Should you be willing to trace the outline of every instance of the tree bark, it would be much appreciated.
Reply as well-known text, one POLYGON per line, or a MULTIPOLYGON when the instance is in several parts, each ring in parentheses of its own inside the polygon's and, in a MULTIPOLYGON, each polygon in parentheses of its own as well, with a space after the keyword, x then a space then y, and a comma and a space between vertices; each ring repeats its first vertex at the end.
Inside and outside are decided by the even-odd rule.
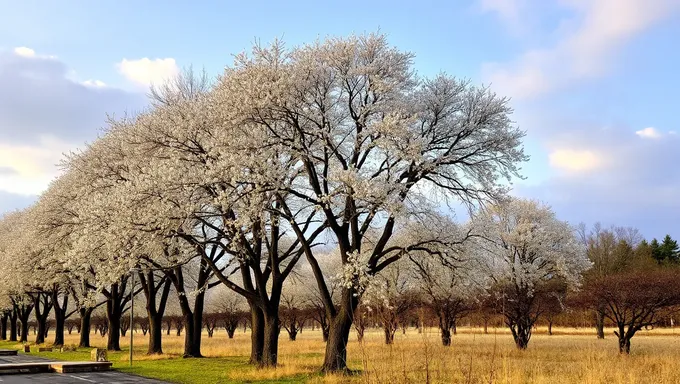
POLYGON ((193 310, 188 301, 186 292, 182 267, 180 266, 174 268, 170 271, 165 271, 167 278, 171 280, 174 287, 177 293, 180 307, 185 324, 185 341, 183 358, 196 357, 202 357, 200 350, 201 346, 201 334, 204 305, 205 293, 208 288, 207 285, 211 272, 202 258, 196 282, 200 290, 196 296, 194 301, 193 310))
POLYGON ((55 336, 54 345, 59 346, 63 346, 65 341, 64 334, 64 329, 68 306, 69 297, 67 294, 63 295, 63 300, 61 303, 59 302, 58 291, 56 288, 53 292, 53 296, 52 301, 54 307, 55 315, 55 336))
POLYGON ((523 350, 527 348, 531 336, 531 332, 533 324, 528 318, 521 318, 515 323, 510 326, 513 337, 514 340, 518 349, 523 350))
POLYGON ((619 353, 624 354, 630 354, 630 338, 628 337, 624 334, 623 334, 618 337, 619 351, 619 353))
POLYGON ((34 302, 35 314, 37 326, 37 330, 35 344, 44 344, 48 328, 47 327, 47 319, 51 310, 53 304, 52 301, 51 294, 39 293, 34 298, 34 302))
POLYGON ((9 340, 12 341, 17 341, 18 337, 17 332, 18 334, 17 323, 18 315, 16 306, 15 305, 9 315, 10 329, 9 340))
POLYGON ((145 274, 139 271, 140 280, 146 300, 146 307, 149 326, 148 328, 149 338, 149 343, 147 353, 149 355, 163 353, 162 346, 162 322, 171 286, 171 280, 166 277, 160 282, 160 286, 156 286, 154 272, 150 271, 145 274), (157 295, 162 285, 161 295, 157 303, 157 295))
POLYGON ((270 367, 274 367, 277 365, 278 349, 278 342, 280 330, 278 315, 278 313, 274 314, 270 313, 264 317, 264 338, 263 343, 262 366, 270 367))
POLYGON ((442 344, 444 346, 450 346, 452 338, 451 337, 451 332, 449 328, 443 329, 445 328, 440 328, 442 344))
POLYGON ((322 371, 327 373, 334 372, 347 372, 347 345, 352 324, 354 311, 358 304, 358 297, 354 296, 354 293, 352 289, 343 288, 342 295, 342 299, 339 310, 330 320, 328 339, 326 346, 325 356, 322 371))
POLYGON ((7 311, 3 311, 2 315, 0 319, 0 340, 7 340, 8 328, 7 330, 9 314, 7 311))
POLYGON ((33 309, 33 304, 23 304, 15 306, 18 313, 18 317, 21 323, 19 341, 23 343, 28 342, 29 325, 28 322, 29 317, 33 309))
POLYGON ((394 340, 395 329, 389 324, 385 323, 383 327, 385 339, 385 344, 388 345, 393 344, 394 340))
POLYGON ((118 312, 112 312, 107 314, 108 324, 108 329, 107 350, 112 351, 121 351, 120 344, 121 314, 118 312))
POLYGON ((94 309, 95 308, 79 308, 80 318, 80 324, 79 347, 86 348, 90 348, 91 319, 91 315, 94 309))
POLYGON ((265 321, 263 312, 257 307, 251 304, 251 351, 250 364, 259 365, 262 363, 262 358, 264 347, 264 333, 265 321))

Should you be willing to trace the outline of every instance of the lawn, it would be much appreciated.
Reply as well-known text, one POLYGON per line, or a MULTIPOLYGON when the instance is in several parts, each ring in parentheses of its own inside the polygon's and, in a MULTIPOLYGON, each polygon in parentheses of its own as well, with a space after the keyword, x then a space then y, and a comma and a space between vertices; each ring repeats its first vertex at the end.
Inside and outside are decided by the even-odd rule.
MULTIPOLYGON (((616 341, 610 332, 606 340, 597 340, 591 330, 560 329, 551 337, 540 331, 533 336, 528 351, 516 351, 511 338, 504 329, 492 330, 486 335, 475 329, 462 328, 449 348, 439 345, 438 335, 434 329, 421 334, 414 330, 397 335, 394 346, 385 346, 379 329, 367 333, 364 343, 357 343, 354 334, 349 346, 349 365, 360 373, 352 377, 331 376, 325 377, 317 373, 323 359, 324 344, 318 331, 306 330, 299 335, 297 341, 289 341, 285 333, 281 334, 279 367, 275 369, 257 369, 247 364, 250 349, 248 333, 238 332, 234 339, 228 339, 223 331, 211 338, 205 336, 202 349, 207 358, 183 360, 180 356, 183 338, 175 335, 166 336, 164 342, 165 356, 145 356, 146 340, 140 333, 135 335, 135 358, 132 368, 129 364, 127 338, 122 342, 123 351, 108 354, 116 370, 178 383, 338 383, 342 382, 367 383, 530 383, 680 383, 678 364, 680 360, 680 335, 670 330, 658 330, 643 332, 633 338, 631 356, 619 356, 616 341)), ((63 360, 90 360, 90 349, 71 352, 48 352, 31 354, 63 360)), ((103 347, 107 340, 92 334, 93 345, 103 347)), ((20 347, 17 343, 0 342, 0 348, 20 347)), ((67 344, 77 343, 77 334, 67 336, 67 344)))

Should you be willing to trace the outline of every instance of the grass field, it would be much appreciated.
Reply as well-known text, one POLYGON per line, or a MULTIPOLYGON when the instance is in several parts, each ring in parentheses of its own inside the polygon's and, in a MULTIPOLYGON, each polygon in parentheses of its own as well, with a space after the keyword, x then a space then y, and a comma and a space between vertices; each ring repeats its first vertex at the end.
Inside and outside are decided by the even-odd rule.
MULTIPOLYGON (((485 335, 479 329, 462 328, 449 348, 441 346, 435 328, 421 334, 414 330, 397 334, 394 346, 385 346, 381 330, 367 331, 364 342, 359 344, 353 334, 349 347, 350 368, 360 371, 356 376, 322 376, 317 372, 323 360, 324 344, 318 331, 304 330, 295 341, 289 341, 285 332, 281 333, 279 367, 275 369, 257 369, 247 364, 250 349, 249 334, 239 331, 233 340, 228 339, 224 331, 218 333, 212 338, 204 337, 202 349, 205 359, 182 359, 179 355, 182 350, 183 336, 164 336, 165 356, 145 356, 146 338, 140 333, 135 334, 135 359, 133 367, 129 367, 127 337, 122 343, 123 352, 109 353, 109 358, 119 370, 178 383, 346 383, 563 383, 680 383, 680 330, 657 330, 641 332, 632 339, 631 356, 619 356, 615 338, 609 329, 606 340, 597 340, 592 330, 557 328, 554 336, 549 336, 541 329, 533 335, 528 351, 515 350, 510 334, 505 329, 492 329, 485 335)), ((56 352, 35 354, 66 360, 89 360, 90 349, 73 352, 56 352)), ((93 333, 92 340, 94 346, 105 347, 106 340, 93 333)), ((19 347, 16 343, 0 342, 0 348, 19 347)), ((67 343, 77 344, 78 335, 67 336, 67 343)))

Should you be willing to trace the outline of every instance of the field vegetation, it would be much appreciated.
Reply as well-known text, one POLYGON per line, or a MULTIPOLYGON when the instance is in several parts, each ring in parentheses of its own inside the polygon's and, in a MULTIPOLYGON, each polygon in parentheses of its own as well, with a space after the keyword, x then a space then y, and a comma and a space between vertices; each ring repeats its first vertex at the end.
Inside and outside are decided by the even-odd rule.
MULTIPOLYGON (((184 339, 173 334, 164 338, 164 355, 146 356, 147 339, 142 337, 135 338, 135 359, 130 369, 128 358, 128 339, 121 340, 122 351, 108 353, 117 370, 179 383, 392 383, 607 383, 680 383, 680 377, 677 373, 677 362, 680 357, 680 330, 662 328, 641 332, 636 338, 634 351, 629 355, 619 355, 616 337, 607 337, 603 340, 598 340, 594 329, 555 327, 552 336, 547 335, 547 327, 538 327, 533 336, 531 349, 517 350, 508 329, 491 327, 486 335, 481 328, 461 327, 453 338, 451 347, 442 347, 437 328, 428 328, 422 333, 410 328, 405 334, 396 332, 394 344, 386 346, 382 330, 374 329, 366 330, 363 343, 358 343, 354 332, 348 346, 348 354, 353 357, 347 364, 357 373, 351 376, 321 375, 318 368, 322 362, 324 345, 320 331, 304 329, 295 342, 281 336, 279 362, 277 368, 259 369, 249 364, 250 336, 239 329, 233 339, 228 339, 224 331, 217 332, 213 338, 204 338, 202 352, 207 357, 199 359, 182 359, 184 339)), ((74 352, 35 353, 36 355, 68 360, 89 359, 90 350, 81 348, 74 352)), ((92 346, 106 347, 106 339, 92 334, 92 346)), ((65 337, 67 344, 76 344, 78 339, 76 334, 65 337)), ((1 342, 3 348, 17 346, 14 342, 1 342)), ((613 328, 605 328, 605 333, 612 336, 613 328)))

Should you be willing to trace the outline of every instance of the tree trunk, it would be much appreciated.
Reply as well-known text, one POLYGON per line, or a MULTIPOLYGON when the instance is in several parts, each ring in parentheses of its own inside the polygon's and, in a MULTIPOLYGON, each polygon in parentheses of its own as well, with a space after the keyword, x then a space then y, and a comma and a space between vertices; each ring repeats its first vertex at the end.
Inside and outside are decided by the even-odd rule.
POLYGON ((10 324, 10 331, 9 340, 12 341, 17 341, 18 337, 17 333, 18 333, 17 327, 17 323, 18 315, 16 308, 12 308, 14 309, 10 312, 10 318, 9 316, 10 324))
POLYGON ((192 357, 202 357, 201 351, 202 337, 203 314, 204 310, 205 295, 205 291, 201 291, 195 298, 193 314, 193 319, 194 329, 192 335, 193 352, 192 357))
POLYGON ((33 309, 33 305, 31 304, 25 305, 27 304, 22 304, 21 306, 17 306, 18 317, 21 322, 20 335, 20 342, 24 343, 28 342, 28 338, 29 328, 28 319, 33 309))
POLYGON ((107 350, 112 351, 121 351, 120 344, 121 314, 118 312, 108 314, 108 330, 107 350))
POLYGON ((483 327, 484 334, 488 334, 488 319, 485 318, 484 320, 483 327))
POLYGON ((293 326, 288 330, 289 340, 291 341, 295 341, 296 339, 297 333, 298 333, 296 328, 293 326))
POLYGON ((52 308, 52 304, 51 295, 49 296, 43 293, 35 295, 34 301, 34 305, 37 328, 35 344, 44 344, 48 328, 47 325, 47 319, 52 308))
POLYGON ((7 328, 9 315, 7 312, 3 312, 3 313, 0 319, 0 340, 7 340, 7 328))
POLYGON ((522 318, 517 322, 510 327, 515 342, 518 349, 523 350, 527 348, 531 336, 532 324, 529 319, 522 318))
POLYGON ((383 326, 384 333, 385 339, 385 344, 388 345, 393 344, 394 338, 394 333, 395 333, 391 324, 385 323, 383 326))
POLYGON ((55 337, 53 345, 58 346, 62 346, 64 345, 65 337, 64 338, 65 319, 63 315, 59 315, 55 313, 55 337))
POLYGON ((553 324, 553 320, 551 319, 549 319, 548 324, 548 335, 553 335, 552 328, 553 324))
POLYGON ((441 334, 442 345, 445 346, 450 346, 451 344, 451 333, 450 329, 447 327, 445 328, 440 328, 441 334))
POLYGON ((149 337, 149 344, 147 354, 162 354, 162 315, 155 315, 149 317, 149 327, 148 331, 149 337))
POLYGON ((604 322, 605 316, 604 309, 598 309, 596 312, 596 324, 597 338, 599 339, 603 339, 605 338, 604 327, 604 322))
POLYGON ((59 292, 56 288, 53 293, 52 303, 53 303, 55 315, 55 338, 54 345, 59 346, 63 346, 65 341, 64 334, 65 323, 68 307, 69 295, 63 295, 63 299, 61 303, 59 301, 58 292, 59 292))
POLYGON ((226 330, 228 335, 229 340, 230 339, 233 339, 236 328, 236 327, 229 326, 226 330))
POLYGON ((79 308, 80 318, 80 335, 79 347, 84 348, 90 348, 91 319, 91 315, 94 309, 92 308, 79 308))
POLYGON ((279 323, 278 314, 273 315, 271 314, 264 317, 264 334, 262 360, 261 365, 267 367, 274 367, 277 365, 278 343, 280 328, 279 323))
POLYGON ((326 345, 325 357, 322 369, 323 372, 347 372, 347 344, 353 320, 353 314, 358 304, 359 298, 355 296, 353 290, 344 288, 342 294, 342 301, 338 312, 330 320, 328 338, 326 345))
MULTIPOLYGON (((139 274, 140 281, 146 300, 146 306, 148 322, 149 343, 147 353, 148 355, 157 354, 162 354, 162 322, 171 286, 171 280, 166 276, 160 283, 158 287, 155 282, 156 278, 153 271, 149 271, 145 274, 140 271, 139 274), (157 304, 157 295, 161 286, 162 286, 161 294, 157 304)), ((143 330, 145 336, 147 331, 143 330)))
POLYGON ((626 336, 628 335, 623 334, 619 335, 618 339, 619 347, 619 352, 622 354, 630 354, 630 338, 626 336))
POLYGON ((262 358, 264 347, 264 332, 265 324, 263 311, 251 304, 251 351, 250 364, 259 365, 262 363, 262 358))
POLYGON ((20 334, 20 342, 24 343, 28 342, 28 336, 29 328, 28 321, 23 321, 22 319, 21 323, 20 334))

